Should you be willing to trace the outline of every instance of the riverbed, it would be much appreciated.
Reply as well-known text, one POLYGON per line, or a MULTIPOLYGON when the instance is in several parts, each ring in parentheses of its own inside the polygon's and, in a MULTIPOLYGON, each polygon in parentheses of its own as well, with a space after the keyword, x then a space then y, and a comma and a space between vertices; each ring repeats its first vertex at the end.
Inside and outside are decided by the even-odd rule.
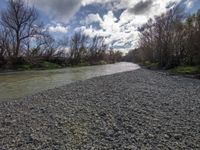
POLYGON ((185 78, 178 76, 171 76, 165 73, 142 69, 138 69, 133 71, 98 77, 65 85, 57 88, 48 90, 14 101, 0 102, 0 149, 3 150, 47 150, 51 149, 58 150, 89 150, 104 149, 109 150, 113 149, 118 150, 200 150, 200 80, 185 78))
POLYGON ((5 99, 16 99, 21 98, 25 96, 32 95, 38 92, 40 92, 44 90, 50 89, 81 80, 84 80, 89 79, 94 77, 108 75, 123 72, 129 71, 136 70, 140 68, 138 65, 132 63, 120 62, 122 63, 117 63, 113 64, 96 66, 78 67, 74 68, 67 68, 54 70, 36 71, 25 71, 17 72, 1 73, 0 76, 0 101, 3 101, 5 99))

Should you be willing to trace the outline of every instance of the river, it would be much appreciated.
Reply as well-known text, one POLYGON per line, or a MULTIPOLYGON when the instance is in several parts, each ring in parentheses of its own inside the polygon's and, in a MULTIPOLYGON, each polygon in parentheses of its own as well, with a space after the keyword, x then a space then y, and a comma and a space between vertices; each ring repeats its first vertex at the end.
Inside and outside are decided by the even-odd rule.
POLYGON ((118 63, 106 65, 92 66, 82 67, 68 68, 52 70, 38 71, 26 71, 16 72, 0 73, 0 100, 11 99, 17 99, 26 96, 31 95, 40 91, 50 89, 67 84, 77 81, 82 80, 91 79, 89 78, 100 76, 112 74, 128 71, 135 70, 141 68, 137 65, 132 63, 120 62, 122 63, 118 63))

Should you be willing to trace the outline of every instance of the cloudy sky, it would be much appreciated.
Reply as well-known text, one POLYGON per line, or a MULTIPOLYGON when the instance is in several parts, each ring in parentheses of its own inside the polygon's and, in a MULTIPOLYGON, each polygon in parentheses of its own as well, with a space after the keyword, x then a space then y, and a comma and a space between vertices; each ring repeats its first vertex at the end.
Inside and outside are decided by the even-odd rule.
MULTIPOLYGON (((90 36, 100 35, 106 37, 106 42, 111 45, 118 49, 126 50, 134 48, 137 44, 138 34, 137 28, 146 23, 148 19, 156 15, 160 15, 161 13, 166 12, 168 5, 174 3, 179 3, 185 6, 188 13, 192 13, 196 11, 200 8, 200 0, 24 0, 37 8, 41 16, 41 21, 44 22, 46 29, 48 29, 55 38, 61 38, 64 36, 71 36, 75 32, 81 31, 90 36)), ((4 9, 7 0, 0 0, 0 9, 4 9)))

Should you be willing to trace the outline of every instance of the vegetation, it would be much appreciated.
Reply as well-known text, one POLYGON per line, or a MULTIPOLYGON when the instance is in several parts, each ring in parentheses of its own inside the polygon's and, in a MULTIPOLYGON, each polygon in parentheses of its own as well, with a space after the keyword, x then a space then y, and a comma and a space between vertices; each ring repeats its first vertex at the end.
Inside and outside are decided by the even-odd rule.
POLYGON ((198 66, 180 66, 175 68, 174 68, 170 70, 172 72, 170 73, 177 74, 200 74, 200 67, 198 66))
POLYGON ((139 44, 138 48, 129 52, 125 58, 126 60, 131 61, 137 62, 145 64, 146 61, 150 63, 146 65, 151 65, 155 66, 156 65, 160 68, 164 69, 168 69, 175 68, 174 71, 181 73, 199 73, 198 68, 200 64, 200 43, 199 45, 200 37, 200 10, 196 13, 192 15, 187 15, 184 13, 184 9, 179 6, 175 6, 165 13, 150 20, 139 29, 140 33, 140 37, 139 44), (181 67, 185 65, 187 67, 181 67))
POLYGON ((9 0, 7 7, 0 15, 0 69, 35 69, 33 68, 41 69, 43 68, 50 69, 68 66, 87 65, 95 65, 100 64, 113 63, 117 61, 120 61, 122 57, 122 53, 116 52, 109 48, 105 42, 105 38, 97 36, 93 37, 86 36, 82 33, 76 33, 70 38, 65 38, 60 41, 56 41, 48 32, 42 25, 39 21, 39 16, 37 10, 33 7, 28 6, 23 0, 9 0))
POLYGON ((55 69, 63 67, 55 63, 52 63, 47 61, 43 61, 39 63, 36 64, 38 65, 24 64, 16 66, 16 69, 21 70, 27 70, 38 69, 42 70, 40 69, 55 69))
POLYGON ((154 62, 154 63, 147 61, 143 62, 142 65, 144 65, 146 68, 151 69, 155 69, 159 68, 159 64, 154 62))

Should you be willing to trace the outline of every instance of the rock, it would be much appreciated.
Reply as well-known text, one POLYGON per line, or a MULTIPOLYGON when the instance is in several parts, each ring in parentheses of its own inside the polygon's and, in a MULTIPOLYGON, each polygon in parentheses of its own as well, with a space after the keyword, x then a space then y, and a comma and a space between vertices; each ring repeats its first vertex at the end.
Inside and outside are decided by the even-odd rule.
POLYGON ((180 134, 174 134, 173 138, 174 137, 177 141, 178 140, 182 139, 182 135, 180 134))
POLYGON ((200 95, 200 81, 197 80, 165 75, 158 72, 141 69, 135 71, 100 77, 71 84, 42 92, 19 100, 0 103, 0 150, 16 149, 17 150, 42 149, 46 150, 53 149, 63 150, 68 149, 74 150, 79 149, 104 149, 129 150, 170 149, 174 150, 179 149, 200 149, 199 122, 200 95))
POLYGON ((166 139, 170 139, 171 137, 171 135, 169 134, 164 134, 164 136, 166 139))
POLYGON ((124 150, 137 150, 137 147, 133 145, 128 145, 130 146, 126 146, 125 145, 124 150))

